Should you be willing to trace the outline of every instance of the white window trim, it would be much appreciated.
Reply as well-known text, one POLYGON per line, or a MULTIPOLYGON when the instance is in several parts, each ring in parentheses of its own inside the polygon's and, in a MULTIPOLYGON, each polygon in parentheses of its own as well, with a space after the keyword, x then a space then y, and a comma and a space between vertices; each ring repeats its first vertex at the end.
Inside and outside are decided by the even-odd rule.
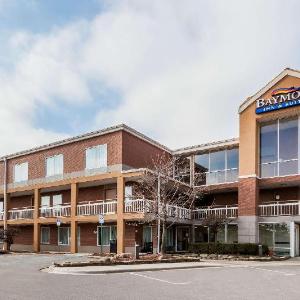
MULTIPOLYGON (((112 227, 116 227, 116 225, 105 225, 103 226, 102 227, 102 228, 106 228, 109 227, 109 241, 111 241, 112 233, 112 227)), ((101 246, 101 245, 99 242, 99 231, 101 227, 102 226, 97 226, 97 246, 101 246)), ((102 246, 110 246, 110 244, 105 244, 103 245, 102 246)))
POLYGON ((96 169, 107 168, 108 162, 108 150, 107 143, 103 144, 101 144, 89 147, 88 146, 85 150, 85 170, 92 170, 96 169), (105 146, 106 148, 106 161, 104 166, 89 168, 87 166, 87 151, 91 149, 98 148, 101 146, 105 146))
POLYGON ((42 238, 41 239, 41 244, 44 245, 49 245, 50 243, 50 233, 51 235, 50 227, 43 226, 40 228, 41 232, 40 231, 41 237, 42 237, 42 229, 47 229, 49 233, 49 241, 47 243, 43 242, 42 243, 42 238))
POLYGON ((46 172, 45 177, 51 177, 60 176, 64 174, 64 155, 62 154, 57 154, 50 156, 46 157, 45 162, 45 168, 46 172), (57 174, 48 175, 47 160, 58 156, 62 156, 62 173, 55 173, 57 174))
POLYGON ((69 246, 70 244, 70 227, 58 227, 58 242, 58 246, 69 246), (62 244, 59 242, 60 240, 60 232, 61 228, 67 228, 68 230, 67 229, 68 235, 68 243, 66 244, 62 244))
POLYGON ((29 166, 28 162, 22 162, 24 163, 19 163, 14 165, 13 169, 13 173, 14 183, 17 183, 24 182, 28 181, 29 175, 29 166), (27 178, 23 180, 20 180, 16 181, 16 166, 20 166, 22 165, 27 165, 27 176, 26 176, 27 178))

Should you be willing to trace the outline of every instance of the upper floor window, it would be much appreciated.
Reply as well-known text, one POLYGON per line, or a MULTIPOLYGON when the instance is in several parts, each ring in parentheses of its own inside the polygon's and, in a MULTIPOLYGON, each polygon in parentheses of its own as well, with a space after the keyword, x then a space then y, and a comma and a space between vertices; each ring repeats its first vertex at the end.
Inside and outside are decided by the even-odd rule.
POLYGON ((47 178, 49 176, 59 175, 63 174, 63 155, 61 154, 59 155, 55 155, 46 159, 46 174, 47 178))
POLYGON ((103 144, 105 145, 100 145, 86 149, 86 169, 93 169, 105 167, 107 166, 107 144, 103 144))
POLYGON ((280 120, 262 125, 260 129, 260 155, 261 177, 268 177, 281 176, 299 173, 298 160, 299 139, 298 136, 298 118, 294 119, 280 120))
POLYGON ((232 149, 228 149, 206 153, 205 154, 195 155, 195 185, 205 185, 222 183, 229 182, 233 182, 238 180, 238 148, 234 148, 232 149))
POLYGON ((16 164, 14 167, 14 182, 20 182, 27 181, 28 179, 28 162, 23 162, 25 163, 16 164))

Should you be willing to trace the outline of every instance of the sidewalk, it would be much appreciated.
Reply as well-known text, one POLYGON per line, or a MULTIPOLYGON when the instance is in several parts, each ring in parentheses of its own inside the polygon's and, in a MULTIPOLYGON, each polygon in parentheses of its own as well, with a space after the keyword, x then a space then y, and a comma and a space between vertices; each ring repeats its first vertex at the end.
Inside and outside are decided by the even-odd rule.
POLYGON ((148 264, 126 265, 119 265, 97 266, 73 267, 57 267, 51 266, 47 269, 41 270, 48 273, 61 274, 71 274, 75 275, 100 274, 117 273, 132 272, 155 271, 163 270, 182 269, 202 268, 207 267, 220 267, 221 265, 217 262, 213 263, 209 262, 210 263, 204 262, 189 262, 185 263, 166 263, 148 264))

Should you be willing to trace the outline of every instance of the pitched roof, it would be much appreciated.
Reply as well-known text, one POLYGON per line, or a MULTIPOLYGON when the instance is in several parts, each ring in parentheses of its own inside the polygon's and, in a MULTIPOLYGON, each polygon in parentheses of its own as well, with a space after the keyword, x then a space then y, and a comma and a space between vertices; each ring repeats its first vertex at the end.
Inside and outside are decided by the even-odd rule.
POLYGON ((256 93, 252 96, 247 98, 240 106, 239 109, 239 113, 241 113, 242 112, 254 102, 271 88, 277 83, 285 77, 289 75, 295 77, 300 78, 300 71, 298 70, 293 69, 289 68, 287 68, 285 69, 262 88, 256 93))
POLYGON ((170 153, 172 152, 170 149, 163 145, 150 138, 134 129, 124 124, 120 124, 115 126, 110 127, 100 130, 94 131, 73 137, 69 138, 59 141, 26 150, 0 157, 0 160, 9 159, 29 154, 36 152, 45 150, 64 145, 87 139, 123 130, 161 149, 170 153))
POLYGON ((198 151, 213 150, 214 148, 214 150, 222 148, 230 147, 231 146, 235 146, 239 145, 239 139, 237 138, 231 138, 233 139, 228 139, 214 142, 197 145, 188 147, 181 148, 173 151, 173 154, 182 154, 186 153, 186 154, 198 151))

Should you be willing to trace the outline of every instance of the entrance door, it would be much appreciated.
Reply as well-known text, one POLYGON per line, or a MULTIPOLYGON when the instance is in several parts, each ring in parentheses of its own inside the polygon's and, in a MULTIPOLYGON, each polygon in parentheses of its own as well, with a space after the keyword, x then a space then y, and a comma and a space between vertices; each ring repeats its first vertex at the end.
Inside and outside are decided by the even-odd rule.
POLYGON ((177 241, 176 246, 177 244, 176 250, 179 251, 188 251, 189 241, 190 232, 189 227, 177 227, 177 241))

